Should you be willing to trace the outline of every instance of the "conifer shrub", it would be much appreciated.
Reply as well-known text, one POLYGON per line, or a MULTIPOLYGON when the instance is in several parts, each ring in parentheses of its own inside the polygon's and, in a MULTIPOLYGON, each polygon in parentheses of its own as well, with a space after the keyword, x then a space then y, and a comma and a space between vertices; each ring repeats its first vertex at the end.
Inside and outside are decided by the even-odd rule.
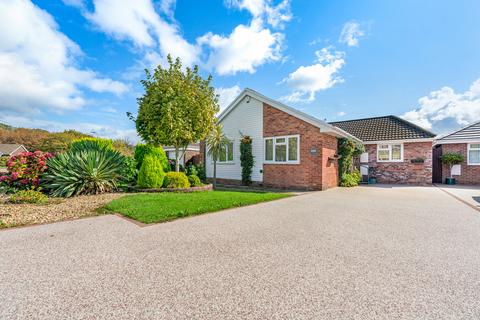
POLYGON ((151 155, 146 155, 143 159, 142 164, 140 170, 138 174, 137 185, 142 188, 161 188, 164 182, 165 174, 163 170, 162 164, 157 156, 151 155))

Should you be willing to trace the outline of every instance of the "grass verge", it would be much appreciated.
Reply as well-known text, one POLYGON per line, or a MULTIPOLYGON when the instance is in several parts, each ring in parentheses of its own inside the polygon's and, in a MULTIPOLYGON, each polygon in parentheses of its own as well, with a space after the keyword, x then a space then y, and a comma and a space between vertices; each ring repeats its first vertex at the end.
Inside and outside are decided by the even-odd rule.
POLYGON ((104 207, 105 210, 122 214, 128 217, 144 223, 155 223, 169 221, 178 218, 212 212, 234 207, 239 207, 283 198, 291 196, 293 194, 285 193, 257 192, 217 191, 211 191, 207 192, 187 193, 158 193, 129 195, 112 201, 104 207))

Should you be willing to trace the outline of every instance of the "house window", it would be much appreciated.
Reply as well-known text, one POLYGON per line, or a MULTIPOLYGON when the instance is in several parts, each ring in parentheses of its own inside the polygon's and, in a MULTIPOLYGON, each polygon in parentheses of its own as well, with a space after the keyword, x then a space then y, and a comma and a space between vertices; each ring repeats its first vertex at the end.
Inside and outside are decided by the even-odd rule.
POLYGON ((380 162, 399 162, 403 161, 403 144, 378 144, 377 147, 377 161, 380 162))
POLYGON ((287 136, 277 137, 265 138, 265 163, 299 163, 299 134, 294 136, 287 136))
POLYGON ((468 144, 468 165, 480 165, 480 144, 468 144))
POLYGON ((233 141, 230 141, 227 143, 220 149, 218 162, 223 163, 233 162, 233 141))

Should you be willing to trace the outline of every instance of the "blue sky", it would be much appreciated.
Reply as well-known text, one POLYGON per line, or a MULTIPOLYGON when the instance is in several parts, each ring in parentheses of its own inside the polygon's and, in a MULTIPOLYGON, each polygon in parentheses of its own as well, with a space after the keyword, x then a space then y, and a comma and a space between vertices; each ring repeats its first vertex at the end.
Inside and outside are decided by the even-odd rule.
POLYGON ((0 121, 16 126, 37 127, 53 130, 75 129, 113 138, 126 137, 136 142, 134 126, 125 115, 126 111, 137 112, 136 98, 143 93, 139 81, 143 76, 143 69, 165 63, 166 53, 181 57, 187 65, 198 64, 204 75, 212 74, 223 107, 246 86, 320 118, 332 121, 390 114, 398 115, 441 134, 480 119, 480 3, 476 1, 357 1, 231 0, 220 1, 168 0, 153 1, 77 0, 50 1, 4 0, 0 2, 0 121))

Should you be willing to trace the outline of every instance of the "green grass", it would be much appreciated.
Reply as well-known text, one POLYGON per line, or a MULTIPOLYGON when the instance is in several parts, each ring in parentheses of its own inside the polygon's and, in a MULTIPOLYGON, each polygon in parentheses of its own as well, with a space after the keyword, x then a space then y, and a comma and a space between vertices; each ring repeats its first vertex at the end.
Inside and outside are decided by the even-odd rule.
POLYGON ((167 221, 183 217, 218 211, 229 208, 243 206, 287 197, 292 195, 287 193, 253 192, 231 191, 211 191, 207 192, 181 193, 155 193, 130 195, 114 200, 103 207, 108 211, 120 213, 130 218, 146 223, 155 223, 167 221))

